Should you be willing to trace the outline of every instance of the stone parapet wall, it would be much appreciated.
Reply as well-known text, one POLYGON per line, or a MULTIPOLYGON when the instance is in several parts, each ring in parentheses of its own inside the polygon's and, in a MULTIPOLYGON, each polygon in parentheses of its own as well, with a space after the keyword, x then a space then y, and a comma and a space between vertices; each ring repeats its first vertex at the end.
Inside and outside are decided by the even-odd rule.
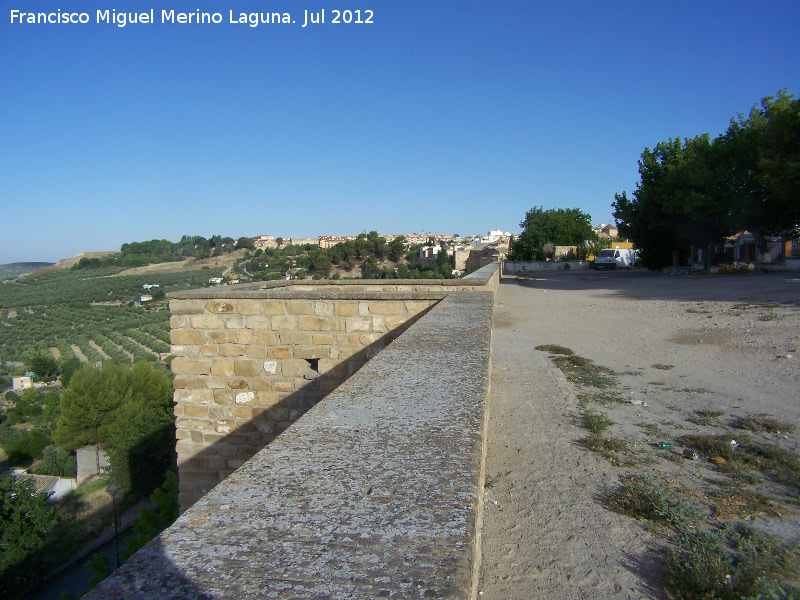
POLYGON ((172 360, 181 508, 185 509, 272 440, 405 330, 414 320, 442 298, 443 294, 331 294, 282 292, 267 298, 175 298, 170 299, 172 360))
POLYGON ((533 272, 575 270, 587 270, 592 268, 592 262, 588 261, 505 261, 503 264, 503 274, 510 275, 522 275, 533 272))
MULTIPOLYGON (((194 504, 175 523, 86 596, 87 600, 112 599, 281 598, 285 599, 476 598, 483 487, 484 438, 489 375, 493 293, 451 293, 426 312, 396 340, 217 487, 194 504)), ((336 316, 336 304, 321 304, 323 314, 316 314, 318 304, 282 303, 283 314, 258 313, 258 303, 174 303, 179 323, 189 323, 178 331, 200 331, 209 343, 208 334, 248 331, 246 317, 296 317, 294 332, 311 331, 300 328, 301 318, 327 319, 370 318, 389 314, 369 310, 386 306, 365 298, 352 316, 336 316)), ((251 360, 246 357, 203 357, 203 346, 251 346, 229 341, 209 345, 197 336, 177 365, 209 372, 176 374, 176 378, 215 378, 260 380, 268 377, 262 366, 258 373, 221 376, 210 374, 215 360, 251 360)), ((228 389, 184 387, 204 392, 228 389)), ((258 356, 259 364, 273 358, 258 356)), ((266 327, 251 331, 275 332, 266 327)), ((386 303, 406 302, 387 298, 386 303)))

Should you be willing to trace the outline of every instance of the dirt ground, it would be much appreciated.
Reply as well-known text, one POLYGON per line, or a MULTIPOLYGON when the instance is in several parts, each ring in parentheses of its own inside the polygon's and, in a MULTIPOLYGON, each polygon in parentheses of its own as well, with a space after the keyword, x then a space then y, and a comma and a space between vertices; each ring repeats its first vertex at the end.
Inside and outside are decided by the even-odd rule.
MULTIPOLYGON (((548 273, 522 280, 505 277, 496 298, 488 440, 480 597, 496 599, 617 598, 664 598, 662 571, 665 536, 647 523, 611 511, 603 505, 606 492, 619 487, 622 475, 646 475, 696 501, 707 511, 708 523, 724 518, 727 476, 704 455, 697 461, 682 458, 683 445, 663 450, 660 444, 691 433, 734 439, 743 435, 799 453, 800 432, 756 432, 740 429, 741 417, 768 415, 785 424, 800 425, 800 274, 665 276, 642 271, 584 272, 548 273), (615 384, 601 390, 568 382, 548 352, 534 350, 542 344, 559 345, 614 371, 615 384), (581 415, 586 409, 606 416, 614 423, 606 433, 627 443, 626 449, 607 459, 579 444, 587 435, 581 415)), ((767 478, 747 488, 771 499, 768 508, 739 514, 739 518, 794 543, 800 541, 800 513, 796 496, 767 478)))

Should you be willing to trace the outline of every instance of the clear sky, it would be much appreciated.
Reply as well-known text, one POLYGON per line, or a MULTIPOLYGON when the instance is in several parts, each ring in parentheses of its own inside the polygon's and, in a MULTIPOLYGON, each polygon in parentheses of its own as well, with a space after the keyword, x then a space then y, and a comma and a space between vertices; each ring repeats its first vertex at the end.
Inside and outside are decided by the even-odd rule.
POLYGON ((594 225, 611 221, 613 193, 633 190, 638 179, 637 160, 642 150, 672 137, 724 132, 731 118, 782 88, 800 94, 800 1, 615 1, 327 0, 260 1, 236 0, 0 0, 0 262, 53 261, 87 250, 117 250, 125 242, 196 235, 250 236, 266 233, 283 237, 351 234, 375 229, 382 233, 429 232, 466 235, 498 228, 516 233, 529 207, 577 207, 591 214, 594 225), (87 14, 86 24, 12 24, 12 12, 54 12, 87 14), (119 25, 97 22, 97 11, 154 11, 155 23, 119 25), (230 24, 230 10, 236 20, 241 12, 289 12, 293 24, 230 24), (162 11, 199 11, 220 15, 220 24, 162 23, 162 11), (373 23, 333 23, 335 9, 355 11, 373 23), (325 23, 303 27, 306 13, 325 9, 325 23))

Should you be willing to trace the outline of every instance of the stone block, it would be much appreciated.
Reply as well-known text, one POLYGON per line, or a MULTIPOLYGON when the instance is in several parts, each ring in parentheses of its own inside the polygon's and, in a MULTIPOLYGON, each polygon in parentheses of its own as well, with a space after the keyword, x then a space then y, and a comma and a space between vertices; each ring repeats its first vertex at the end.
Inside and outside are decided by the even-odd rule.
POLYGON ((176 428, 187 429, 212 430, 213 425, 213 421, 206 419, 179 417, 176 420, 176 428))
POLYGON ((336 333, 336 342, 337 346, 359 346, 360 344, 359 337, 360 339, 359 333, 336 333))
POLYGON ((169 320, 171 329, 183 329, 189 327, 189 319, 184 316, 171 315, 169 320))
POLYGON ((272 406, 278 402, 278 398, 276 392, 264 391, 257 391, 257 401, 259 406, 266 407, 272 406))
POLYGON ((314 315, 324 317, 329 317, 334 315, 334 305, 332 301, 328 301, 324 302, 315 302, 314 307, 314 315))
POLYGON ((339 349, 337 358, 339 361, 343 361, 347 360, 363 351, 363 348, 359 347, 353 348, 343 348, 339 349))
POLYGON ((263 303, 263 310, 264 314, 269 315, 282 315, 286 314, 286 302, 284 301, 269 300, 263 303))
POLYGON ((309 368, 309 364, 306 360, 298 359, 284 359, 281 364, 283 377, 302 377, 309 368))
POLYGON ((371 345, 381 339, 384 336, 380 333, 365 333, 360 335, 360 343, 365 346, 371 345))
POLYGON ((272 326, 273 318, 265 316, 245 316, 244 318, 245 328, 253 330, 271 330, 272 326))
POLYGON ((263 314, 263 305, 261 301, 249 300, 237 300, 237 307, 239 314, 244 315, 258 315, 263 314))
POLYGON ((358 313, 358 302, 348 302, 346 303, 337 303, 334 310, 334 314, 337 316, 346 317, 356 316, 358 313))
POLYGON ((387 302, 377 302, 369 304, 368 310, 372 314, 382 315, 401 314, 403 311, 403 306, 402 302, 385 301, 387 302))
POLYGON ((245 317, 238 315, 224 315, 222 318, 222 322, 225 328, 229 330, 234 329, 243 329, 245 326, 245 317))
POLYGON ((237 357, 245 355, 245 348, 242 346, 231 345, 225 345, 219 346, 219 355, 226 357, 237 357))
POLYGON ((205 381, 206 385, 209 389, 222 389, 227 387, 228 383, 228 378, 223 376, 208 376, 205 381))
POLYGON ((242 377, 252 377, 261 373, 262 367, 262 363, 257 360, 247 359, 235 360, 235 374, 242 377))
MULTIPOLYGON (((295 346, 292 350, 294 359, 312 359, 331 358, 331 351, 330 347, 311 345, 313 346, 295 346)), ((283 374, 286 374, 285 369, 283 374)), ((308 364, 306 366, 308 369, 308 364)))
POLYGON ((208 405, 196 405, 188 404, 181 407, 183 413, 181 416, 189 417, 208 418, 208 405))
POLYGON ((278 392, 290 392, 294 391, 294 384, 292 381, 280 380, 274 382, 274 389, 278 392))
POLYGON ((274 375, 278 373, 280 363, 276 360, 268 360, 263 362, 264 373, 268 375, 274 375))
POLYGON ((191 431, 186 429, 176 429, 176 440, 187 440, 191 438, 191 431))
POLYGON ((245 348, 245 354, 248 358, 261 359, 268 358, 269 356, 268 352, 269 348, 257 345, 252 345, 245 348))
MULTIPOLYGON (((175 357, 186 357, 190 356, 188 349, 191 348, 184 345, 171 345, 169 353, 175 357)), ((196 350, 197 346, 191 346, 192 349, 196 350)))
POLYGON ((224 330, 210 330, 205 333, 208 339, 208 341, 214 344, 223 344, 228 343, 228 332, 224 330))
POLYGON ((172 344, 179 345, 201 345, 206 343, 206 339, 205 334, 201 331, 190 329, 174 329, 170 331, 170 340, 172 344))
POLYGON ((214 401, 214 391, 207 389, 182 389, 174 391, 173 398, 176 403, 183 404, 193 404, 197 405, 206 404, 212 404, 214 401))
POLYGON ((291 315, 314 315, 314 303, 310 301, 296 300, 289 300, 286 304, 287 313, 291 315))
POLYGON ((195 329, 219 329, 222 325, 222 321, 220 317, 216 315, 208 315, 204 314, 191 317, 191 326, 195 329))
POLYGON ((233 359, 219 359, 213 361, 211 365, 210 374, 216 376, 229 377, 235 375, 235 364, 233 359))
POLYGON ((241 330, 229 331, 229 343, 233 344, 237 344, 248 345, 253 344, 255 340, 255 336, 253 331, 245 329, 241 330))
POLYGON ((330 319, 330 325, 331 331, 345 331, 346 327, 346 317, 334 317, 330 319))
POLYGON ((227 407, 217 406, 213 406, 208 408, 208 418, 215 420, 221 420, 226 419, 230 417, 227 407))
POLYGON ((180 389, 185 389, 187 386, 187 381, 185 378, 179 377, 181 378, 177 377, 173 379, 173 389, 177 390, 180 389))
POLYGON ((291 331, 296 329, 296 317, 292 316, 277 316, 272 319, 272 331, 284 332, 291 331))
POLYGON ((200 359, 177 357, 171 361, 171 370, 176 375, 187 375, 208 374, 211 364, 211 359, 200 359))
POLYGON ((392 330, 397 328, 405 324, 408 318, 404 316, 394 315, 385 317, 384 322, 388 330, 392 330))
POLYGON ((249 405, 256 404, 256 392, 252 391, 245 391, 235 394, 235 405, 249 405))
MULTIPOLYGON (((336 342, 333 334, 319 333, 313 333, 312 336, 312 343, 315 345, 332 345, 336 342)), ((305 358, 307 357, 297 356, 300 358, 305 358)))
POLYGON ((298 328, 303 331, 323 331, 330 330, 330 322, 328 318, 308 315, 301 315, 298 319, 298 328))
POLYGON ((384 321, 384 317, 380 316, 377 316, 372 318, 372 332, 387 332, 384 321))
POLYGON ((311 334, 307 332, 293 331, 289 331, 285 332, 280 332, 280 338, 281 344, 288 345, 307 345, 311 343, 311 334))
POLYGON ((410 316, 413 316, 428 309, 432 305, 436 303, 436 301, 405 301, 404 304, 406 313, 410 316))
POLYGON ((365 317, 353 317, 347 319, 346 324, 346 332, 365 332, 370 331, 372 322, 371 318, 365 317))
POLYGON ((329 376, 338 377, 344 377, 346 370, 345 364, 339 360, 331 359, 321 359, 318 364, 319 373, 329 376))
POLYGON ((234 393, 229 390, 214 390, 213 393, 215 402, 220 405, 230 405, 234 404, 234 393))
POLYGON ((262 346, 274 346, 280 344, 279 336, 277 333, 270 331, 259 331, 256 336, 255 343, 262 346))
POLYGON ((203 440, 203 431, 199 430, 190 430, 190 438, 192 442, 202 442, 203 440))
POLYGON ((247 382, 247 386, 250 390, 261 391, 273 390, 273 383, 270 379, 263 377, 253 377, 247 382))
MULTIPOLYGON (((223 434, 215 433, 211 433, 203 432, 203 442, 210 444, 214 444, 224 440, 226 436, 223 434)), ((222 463, 225 460, 220 458, 221 459, 215 459, 222 463)), ((220 467, 209 467, 212 469, 216 470, 220 467)), ((214 459, 210 459, 210 461, 214 459)))
POLYGON ((202 314, 204 311, 203 300, 178 300, 174 299, 169 301, 169 310, 172 315, 187 315, 202 314))
MULTIPOLYGON (((214 426, 214 430, 218 433, 228 434, 233 432, 235 429, 235 421, 232 419, 223 419, 221 420, 217 420, 213 422, 214 426)), ((222 454, 221 452, 218 454, 222 454)))
POLYGON ((281 359, 292 358, 292 350, 288 347, 277 347, 275 348, 268 348, 267 353, 268 357, 276 359, 281 359))
POLYGON ((228 380, 227 387, 233 390, 239 390, 246 389, 248 387, 248 383, 245 379, 233 378, 228 380))
POLYGON ((244 419, 251 420, 252 416, 251 410, 249 406, 240 406, 231 406, 229 411, 231 416, 237 419, 244 419))
POLYGON ((205 306, 207 311, 213 314, 228 314, 237 312, 236 310, 236 306, 234 303, 227 301, 223 301, 213 300, 208 302, 205 306))

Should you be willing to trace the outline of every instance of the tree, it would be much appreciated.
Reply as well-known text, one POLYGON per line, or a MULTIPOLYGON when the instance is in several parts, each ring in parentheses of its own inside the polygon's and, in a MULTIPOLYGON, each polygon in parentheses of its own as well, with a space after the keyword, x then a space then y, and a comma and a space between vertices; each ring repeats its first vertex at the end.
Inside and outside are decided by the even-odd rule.
POLYGON ((720 183, 730 201, 730 210, 736 230, 748 229, 754 236, 757 244, 763 251, 767 250, 766 235, 777 234, 797 226, 800 221, 800 124, 800 100, 781 89, 777 97, 764 97, 759 107, 753 107, 747 117, 739 114, 719 141, 724 160, 724 171, 720 173, 720 183))
POLYGON ((74 355, 61 361, 59 368, 61 375, 61 384, 65 389, 69 384, 70 380, 75 371, 82 365, 79 359, 74 355))
POLYGON ((235 249, 243 249, 254 250, 255 248, 254 243, 252 239, 247 237, 240 237, 236 242, 235 249))
POLYGON ((74 374, 69 386, 62 395, 60 404, 61 412, 54 435, 54 441, 68 452, 97 441, 107 448, 112 448, 120 438, 120 429, 132 425, 135 417, 149 407, 171 407, 172 390, 168 374, 147 362, 139 362, 131 369, 127 369, 111 361, 107 361, 100 370, 84 365, 74 374))
POLYGON ((177 518, 179 513, 178 496, 178 477, 172 470, 165 473, 164 483, 158 489, 154 490, 150 498, 154 506, 152 510, 141 509, 138 518, 133 521, 131 526, 136 534, 126 541, 125 559, 137 551, 174 522, 177 518))
POLYGON ((715 172, 719 166, 720 148, 712 144, 707 134, 683 141, 679 138, 659 143, 651 150, 647 148, 643 151, 639 164, 640 183, 630 199, 625 192, 615 195, 614 213, 621 235, 633 240, 640 253, 640 263, 647 268, 659 268, 672 263, 674 252, 686 256, 691 246, 705 247, 715 242, 729 230, 725 223, 725 204, 721 200, 715 172))
POLYGON ((713 140, 706 134, 682 141, 678 138, 659 143, 653 150, 645 149, 639 162, 640 182, 630 198, 625 192, 615 195, 614 212, 621 234, 630 237, 640 251, 641 264, 651 268, 659 268, 672 263, 675 252, 684 257, 692 247, 711 247, 724 237, 738 231, 750 230, 762 251, 767 252, 766 236, 795 229, 800 221, 800 101, 783 90, 775 97, 767 97, 746 116, 740 115, 732 121, 727 131, 713 140))
POLYGON ((35 474, 46 475, 69 478, 75 478, 77 469, 75 455, 60 448, 54 445, 43 448, 41 455, 43 459, 37 463, 33 471, 35 474))
POLYGON ((34 354, 26 362, 26 366, 28 370, 36 374, 38 378, 44 381, 51 381, 57 378, 58 372, 58 366, 52 355, 48 354, 34 354))
POLYGON ((525 218, 519 225, 524 230, 515 241, 510 260, 544 260, 545 256, 544 249, 545 244, 550 243, 557 245, 581 245, 587 241, 593 241, 596 237, 591 224, 591 216, 576 208, 566 209, 549 209, 545 211, 542 207, 534 207, 527 212, 525 218))
POLYGON ((60 518, 57 509, 49 504, 45 494, 35 493, 33 482, 29 480, 17 480, 11 476, 0 474, 0 582, 4 590, 11 595, 20 591, 36 577, 42 575, 36 571, 35 561, 30 561, 29 557, 44 546, 60 518))

